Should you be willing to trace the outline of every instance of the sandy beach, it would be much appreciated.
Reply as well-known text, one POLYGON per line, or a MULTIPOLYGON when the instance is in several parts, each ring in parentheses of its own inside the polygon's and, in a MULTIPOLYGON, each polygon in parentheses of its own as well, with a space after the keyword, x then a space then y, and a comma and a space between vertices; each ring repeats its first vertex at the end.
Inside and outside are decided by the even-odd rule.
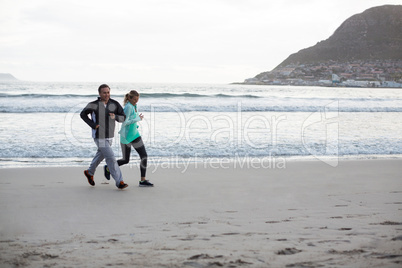
POLYGON ((125 180, 130 186, 124 190, 118 190, 113 183, 103 184, 103 170, 99 167, 95 176, 96 187, 91 187, 86 181, 82 167, 0 169, 0 267, 236 267, 402 267, 402 160, 349 160, 340 162, 336 168, 319 161, 287 161, 286 167, 276 168, 226 165, 222 167, 192 163, 189 167, 171 166, 149 168, 148 177, 156 186, 152 188, 138 188, 138 168, 127 166, 122 168, 125 180))

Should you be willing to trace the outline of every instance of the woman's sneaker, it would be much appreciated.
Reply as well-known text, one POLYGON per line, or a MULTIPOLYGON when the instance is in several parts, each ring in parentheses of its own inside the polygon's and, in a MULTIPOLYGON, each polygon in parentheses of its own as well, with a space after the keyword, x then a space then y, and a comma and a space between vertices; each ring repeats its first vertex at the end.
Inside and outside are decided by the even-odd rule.
POLYGON ((104 167, 104 175, 107 180, 110 180, 110 172, 106 164, 104 167))
POLYGON ((120 184, 118 186, 119 189, 123 189, 128 187, 128 185, 123 182, 125 181, 120 181, 120 184))
POLYGON ((145 181, 140 181, 139 184, 140 187, 153 187, 154 185, 150 182, 147 180, 143 180, 145 181))

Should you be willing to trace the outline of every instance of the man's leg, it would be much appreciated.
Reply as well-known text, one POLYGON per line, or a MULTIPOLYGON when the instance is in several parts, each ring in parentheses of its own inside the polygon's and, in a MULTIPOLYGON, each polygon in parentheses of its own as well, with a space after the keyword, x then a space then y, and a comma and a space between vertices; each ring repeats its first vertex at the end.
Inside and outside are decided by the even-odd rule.
POLYGON ((104 157, 103 153, 102 152, 99 147, 99 141, 98 139, 94 139, 95 144, 97 145, 98 149, 88 169, 89 174, 93 176, 95 173, 97 166, 103 161, 104 157))
POLYGON ((111 147, 112 141, 110 140, 105 140, 101 139, 103 140, 98 140, 99 142, 99 146, 98 147, 101 152, 103 155, 109 170, 116 183, 117 188, 122 180, 123 182, 122 174, 120 169, 117 163, 117 161, 114 155, 114 153, 111 147))

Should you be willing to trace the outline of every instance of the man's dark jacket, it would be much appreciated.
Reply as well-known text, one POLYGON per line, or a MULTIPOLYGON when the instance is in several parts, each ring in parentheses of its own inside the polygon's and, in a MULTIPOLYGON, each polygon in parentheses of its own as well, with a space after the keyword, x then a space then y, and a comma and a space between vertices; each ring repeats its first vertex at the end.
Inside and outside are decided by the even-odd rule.
POLYGON ((115 129, 115 121, 124 122, 125 118, 123 107, 116 101, 110 98, 105 108, 104 103, 103 103, 98 96, 98 99, 94 101, 87 104, 80 114, 81 118, 93 129, 93 138, 102 139, 113 138, 115 129), (109 113, 115 113, 115 120, 110 118, 109 113), (98 129, 96 129, 96 125, 100 125, 98 129), (87 116, 91 114, 91 119, 87 116))

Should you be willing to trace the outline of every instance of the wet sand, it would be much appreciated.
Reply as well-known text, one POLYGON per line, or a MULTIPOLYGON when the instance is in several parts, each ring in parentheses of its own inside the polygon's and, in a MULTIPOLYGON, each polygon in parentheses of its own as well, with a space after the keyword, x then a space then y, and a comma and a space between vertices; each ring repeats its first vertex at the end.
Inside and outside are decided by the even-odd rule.
POLYGON ((0 169, 0 267, 104 267, 108 266, 131 267, 333 267, 345 266, 362 267, 401 267, 402 260, 402 160, 340 161, 336 168, 319 161, 296 162, 286 162, 286 166, 258 168, 252 165, 234 166, 230 164, 222 166, 214 165, 192 164, 188 167, 172 166, 149 167, 148 177, 156 186, 152 188, 138 188, 139 168, 126 166, 122 169, 128 189, 118 191, 113 182, 104 185, 103 170, 99 167, 95 177, 96 187, 90 187, 83 175, 83 167, 0 169))

